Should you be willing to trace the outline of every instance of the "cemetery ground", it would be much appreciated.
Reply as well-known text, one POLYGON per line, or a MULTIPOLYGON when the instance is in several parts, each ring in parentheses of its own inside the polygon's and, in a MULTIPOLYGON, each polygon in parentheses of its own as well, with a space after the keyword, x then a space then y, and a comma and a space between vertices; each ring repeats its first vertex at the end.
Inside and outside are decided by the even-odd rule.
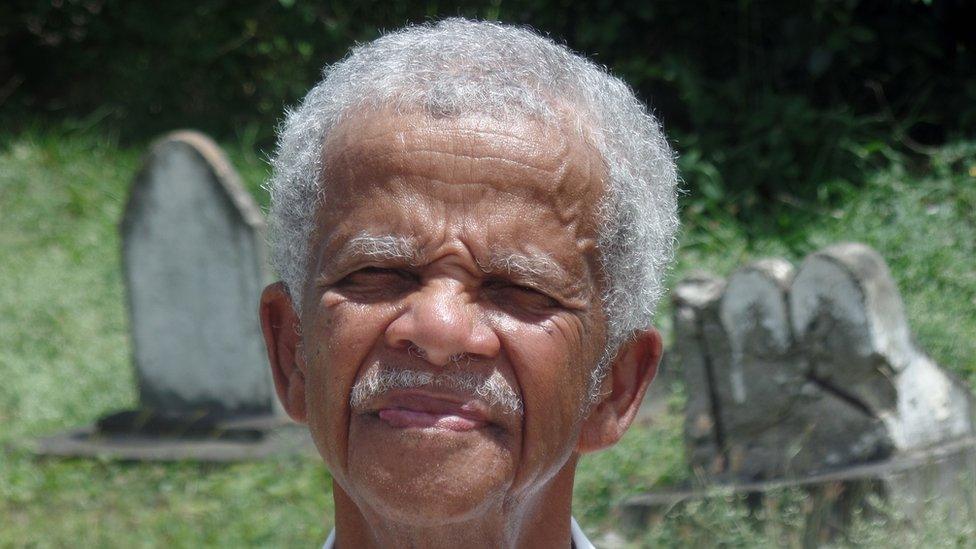
MULTIPOLYGON (((115 139, 96 131, 59 127, 0 136, 0 546, 314 546, 323 541, 331 525, 331 492, 328 474, 315 456, 291 456, 231 465, 184 463, 159 464, 34 458, 29 450, 32 439, 90 423, 104 413, 133 406, 137 400, 123 297, 117 223, 145 144, 120 146, 115 139)), ((824 183, 823 194, 832 198, 830 207, 779 196, 770 213, 743 223, 723 215, 705 215, 689 200, 674 279, 699 268, 725 275, 750 259, 777 254, 794 260, 836 241, 857 240, 876 248, 888 263, 905 301, 908 319, 921 347, 939 363, 976 387, 976 143, 960 143, 938 150, 924 169, 909 169, 898 162, 863 175, 860 187, 824 183)), ((683 455, 682 424, 683 389, 676 383, 660 413, 634 428, 614 450, 583 458, 578 476, 574 512, 597 544, 614 524, 612 506, 628 495, 674 484, 689 478, 683 455)), ((799 544, 805 500, 801 491, 783 490, 752 514, 732 496, 686 506, 630 542, 636 545, 684 546, 689 545, 777 546, 799 544)), ((839 544, 934 546, 974 545, 976 525, 945 527, 936 501, 924 517, 861 515, 839 544)), ((222 143, 260 204, 268 201, 259 184, 267 175, 262 153, 245 144, 222 143)), ((666 303, 657 318, 667 337, 671 315, 666 303)))

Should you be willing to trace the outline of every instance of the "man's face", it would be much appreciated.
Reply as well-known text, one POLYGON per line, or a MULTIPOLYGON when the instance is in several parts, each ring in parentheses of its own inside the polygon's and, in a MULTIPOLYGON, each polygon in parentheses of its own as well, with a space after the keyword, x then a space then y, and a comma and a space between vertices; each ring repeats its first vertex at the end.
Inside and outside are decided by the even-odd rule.
POLYGON ((442 119, 382 112, 344 122, 326 145, 325 162, 329 177, 312 247, 309 283, 304 291, 300 368, 304 372, 307 419, 314 439, 342 491, 361 509, 397 520, 434 523, 475 517, 481 509, 540 495, 541 487, 568 470, 570 480, 590 372, 599 358, 606 338, 596 244, 597 208, 602 195, 604 168, 597 153, 574 133, 529 122, 503 122, 482 116, 442 119), (493 378, 523 400, 523 413, 512 413, 469 391, 441 384, 382 392, 350 405, 351 390, 365 376, 392 369, 436 374, 469 372, 493 378))

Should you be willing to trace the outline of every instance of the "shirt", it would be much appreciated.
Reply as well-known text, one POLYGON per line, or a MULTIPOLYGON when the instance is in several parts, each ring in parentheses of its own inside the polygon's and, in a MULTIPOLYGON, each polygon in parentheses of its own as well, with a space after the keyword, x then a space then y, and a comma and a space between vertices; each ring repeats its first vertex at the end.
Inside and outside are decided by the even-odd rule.
MULTIPOLYGON (((571 541, 573 549, 595 549, 595 548, 582 531, 575 519, 571 517, 571 541)), ((335 530, 333 529, 329 535, 322 549, 334 549, 335 535, 335 530)))

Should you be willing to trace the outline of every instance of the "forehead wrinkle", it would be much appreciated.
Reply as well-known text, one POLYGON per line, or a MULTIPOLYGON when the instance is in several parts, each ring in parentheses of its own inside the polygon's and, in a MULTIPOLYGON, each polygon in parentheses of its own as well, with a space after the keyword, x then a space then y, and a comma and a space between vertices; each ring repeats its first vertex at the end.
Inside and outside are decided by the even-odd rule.
MULTIPOLYGON (((491 143, 501 138, 506 142, 516 145, 518 149, 535 148, 535 140, 525 138, 526 132, 533 133, 525 124, 518 121, 501 121, 493 119, 474 119, 466 117, 432 120, 424 116, 407 128, 393 126, 389 124, 389 118, 373 112, 358 120, 360 124, 350 123, 341 125, 325 143, 324 152, 335 150, 334 146, 346 148, 354 144, 371 144, 375 142, 383 142, 392 137, 400 144, 404 144, 408 136, 419 134, 429 140, 438 135, 449 135, 448 143, 456 143, 467 137, 479 137, 481 142, 491 143), (491 126, 491 129, 480 129, 478 125, 491 126)), ((553 135, 559 138, 565 146, 573 133, 558 125, 547 124, 533 120, 531 126, 540 133, 547 143, 551 143, 553 135)), ((401 119, 415 118, 408 115, 393 114, 389 115, 401 119)))
POLYGON ((461 186, 467 183, 486 184, 509 195, 536 200, 554 196, 559 207, 556 212, 560 221, 567 222, 582 212, 578 201, 595 206, 604 190, 602 158, 578 128, 564 122, 556 126, 533 120, 528 127, 525 122, 463 117, 435 121, 422 114, 414 116, 408 113, 390 113, 392 117, 404 121, 407 127, 395 124, 379 113, 366 113, 365 117, 346 124, 324 148, 325 164, 350 177, 362 167, 365 158, 383 173, 380 179, 391 178, 397 180, 410 177, 433 178, 428 166, 437 164, 445 158, 467 163, 474 181, 453 180, 437 182, 461 186), (515 185, 522 176, 543 185, 515 185), (529 170, 521 174, 515 174, 519 170, 529 170))
MULTIPOLYGON (((518 132, 513 131, 485 130, 474 128, 468 128, 460 126, 428 126, 424 127, 392 130, 388 128, 381 128, 374 132, 369 133, 356 139, 355 143, 369 144, 386 141, 390 136, 395 136, 397 142, 405 145, 406 137, 418 134, 431 140, 438 136, 450 135, 450 139, 445 141, 451 143, 459 142, 459 138, 472 137, 481 137, 477 142, 492 143, 503 137, 506 142, 518 145, 522 145, 519 149, 527 147, 534 147, 533 140, 524 138, 525 128, 518 132)), ((355 128, 349 131, 354 135, 355 128)), ((551 132, 542 132, 547 136, 551 132)), ((349 139, 348 133, 344 138, 349 139)))
POLYGON ((560 151, 560 155, 554 155, 551 162, 532 163, 533 158, 527 158, 521 155, 516 159, 506 157, 493 151, 487 151, 483 154, 474 154, 465 152, 442 150, 433 147, 421 146, 390 150, 387 146, 376 150, 358 143, 354 146, 346 147, 336 155, 337 164, 346 163, 354 169, 357 165, 357 159, 368 158, 372 161, 386 161, 389 170, 399 176, 428 176, 430 157, 444 157, 467 160, 477 163, 498 163, 530 170, 547 178, 551 178, 562 183, 569 168, 568 155, 560 151))
MULTIPOLYGON (((383 166, 380 171, 386 173, 367 187, 374 188, 384 187, 386 183, 404 182, 410 178, 420 178, 428 183, 436 183, 459 188, 487 185, 499 193, 523 199, 544 201, 553 196, 561 207, 555 213, 560 221, 568 222, 576 215, 583 204, 577 203, 591 192, 574 183, 573 173, 579 173, 587 188, 594 183, 586 175, 592 168, 579 166, 572 160, 568 149, 561 149, 550 164, 541 167, 526 163, 525 157, 509 158, 498 155, 471 155, 425 148, 391 150, 385 148, 380 151, 370 151, 361 155, 383 166), (481 174, 474 180, 442 179, 430 172, 438 157, 458 160, 463 159, 472 162, 472 173, 481 174), (517 184, 513 177, 525 177, 536 182, 545 182, 545 185, 529 184, 517 184), (515 174, 519 170, 528 170, 528 173, 515 174), (495 174, 494 178, 483 176, 489 173, 495 174)), ((339 162, 354 172, 359 169, 359 163, 355 161, 358 146, 345 149, 338 154, 339 162)), ((368 189, 361 187, 345 191, 363 195, 368 194, 368 189)), ((602 181, 597 180, 598 186, 602 187, 602 181)), ((596 203, 594 199, 585 203, 596 203)))
MULTIPOLYGON (((386 125, 371 123, 372 119, 367 119, 367 123, 349 128, 325 145, 323 154, 337 162, 349 162, 351 157, 353 167, 357 164, 356 159, 362 156, 375 159, 385 159, 401 154, 425 153, 477 160, 496 160, 529 168, 549 174, 563 174, 572 148, 571 136, 567 132, 545 127, 536 127, 547 147, 540 149, 538 139, 524 137, 526 128, 516 124, 511 128, 486 130, 461 126, 445 126, 437 125, 403 129, 394 129, 386 125), (519 151, 518 161, 498 156, 494 151, 519 151), (471 145, 469 137, 479 138, 471 145), (475 154, 478 149, 485 150, 484 154, 475 154), (390 143, 395 143, 398 147, 391 150, 390 143), (460 148, 457 143, 468 143, 460 148), (439 148, 436 144, 446 145, 439 148), (419 138, 407 139, 414 136, 419 138)), ((402 162, 395 165, 402 168, 402 162)))

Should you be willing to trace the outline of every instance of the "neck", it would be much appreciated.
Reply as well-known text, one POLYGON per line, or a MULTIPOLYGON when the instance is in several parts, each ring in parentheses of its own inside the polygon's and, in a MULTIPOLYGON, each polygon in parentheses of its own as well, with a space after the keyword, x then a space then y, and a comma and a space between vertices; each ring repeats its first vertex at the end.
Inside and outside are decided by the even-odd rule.
POLYGON ((570 525, 573 482, 576 462, 575 456, 551 479, 531 494, 502 498, 497 505, 489 505, 469 518, 444 524, 436 524, 426 520, 423 524, 409 523, 393 520, 367 504, 355 501, 337 482, 333 482, 335 509, 336 547, 340 549, 394 547, 414 548, 497 547, 571 547, 570 525))

